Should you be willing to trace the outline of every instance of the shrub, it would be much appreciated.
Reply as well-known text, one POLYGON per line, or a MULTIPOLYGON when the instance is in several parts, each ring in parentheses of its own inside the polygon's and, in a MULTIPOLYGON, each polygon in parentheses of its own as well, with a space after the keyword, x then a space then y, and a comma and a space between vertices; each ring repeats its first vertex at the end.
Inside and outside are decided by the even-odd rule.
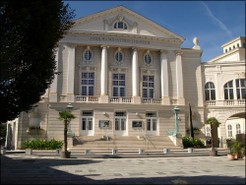
POLYGON ((53 139, 49 140, 39 139, 36 139, 32 140, 28 140, 23 143, 23 148, 26 149, 26 148, 33 149, 43 150, 58 149, 62 147, 63 146, 63 142, 58 140, 53 139))
POLYGON ((197 148, 204 148, 205 146, 203 142, 200 140, 202 139, 196 138, 193 139, 192 137, 188 136, 184 136, 182 139, 183 147, 186 148, 192 147, 197 148))

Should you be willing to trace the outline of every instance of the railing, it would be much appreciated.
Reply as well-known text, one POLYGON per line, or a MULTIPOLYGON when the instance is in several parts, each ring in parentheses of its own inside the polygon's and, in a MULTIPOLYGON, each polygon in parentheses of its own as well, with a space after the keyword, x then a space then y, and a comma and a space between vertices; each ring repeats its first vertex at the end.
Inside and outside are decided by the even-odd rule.
POLYGON ((245 103, 245 100, 210 100, 212 101, 207 101, 205 102, 207 106, 239 106, 243 105, 244 107, 245 103))
MULTIPOLYGON (((99 103, 101 102, 99 97, 95 96, 89 96, 79 95, 75 95, 75 100, 76 102, 91 103, 99 103)), ((115 103, 130 104, 134 104, 133 99, 130 97, 110 97, 109 99, 109 103, 115 103)), ((141 101, 142 104, 162 104, 162 99, 160 98, 154 99, 156 98, 142 98, 141 101)), ((171 103, 172 105, 176 105, 178 103, 177 100, 178 99, 171 99, 171 103)), ((62 99, 64 101, 66 97, 62 99)), ((241 101, 241 105, 243 105, 242 103, 241 101)), ((209 101, 208 103, 210 103, 209 101)))
POLYGON ((114 98, 110 98, 110 103, 131 103, 132 102, 132 98, 120 97, 112 97, 114 98))
POLYGON ((153 104, 160 104, 162 102, 161 99, 157 99, 147 98, 142 98, 142 103, 153 104))
POLYGON ((97 97, 92 96, 88 96, 76 95, 76 101, 87 102, 98 102, 99 100, 99 98, 97 97))

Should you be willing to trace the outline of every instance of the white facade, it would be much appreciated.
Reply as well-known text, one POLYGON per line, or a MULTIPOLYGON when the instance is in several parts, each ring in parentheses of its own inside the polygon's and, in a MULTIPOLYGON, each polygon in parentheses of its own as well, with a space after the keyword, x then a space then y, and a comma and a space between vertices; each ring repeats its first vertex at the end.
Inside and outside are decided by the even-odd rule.
POLYGON ((223 54, 207 62, 202 65, 204 81, 205 105, 205 117, 210 117, 215 116, 222 123, 218 130, 219 132, 219 137, 222 139, 236 138, 236 134, 245 134, 245 98, 246 94, 245 87, 245 37, 238 37, 222 46, 223 54))
MULTIPOLYGON (((214 114, 223 124, 220 129, 220 137, 226 138, 226 124, 230 123, 229 118, 233 115, 244 112, 245 99, 234 99, 225 105, 225 100, 223 96, 223 84, 230 80, 235 81, 244 70, 245 58, 240 47, 204 64, 201 64, 202 51, 199 46, 197 38, 194 38, 194 48, 181 48, 184 38, 156 24, 124 7, 120 6, 76 20, 74 25, 59 43, 56 54, 57 70, 60 75, 56 75, 52 84, 35 109, 30 111, 29 114, 22 113, 19 117, 15 148, 20 148, 23 141, 33 138, 63 138, 63 124, 57 119, 60 111, 64 110, 67 104, 71 102, 74 107, 73 114, 77 117, 71 121, 71 130, 75 136, 86 136, 101 137, 105 131, 101 126, 105 123, 109 123, 108 133, 110 137, 125 136, 123 137, 137 136, 142 132, 150 136, 168 137, 168 133, 175 130, 175 115, 172 109, 176 106, 180 108, 179 119, 179 133, 184 136, 189 125, 189 103, 191 104, 193 115, 193 125, 205 133, 204 121, 214 114), (212 101, 205 101, 204 84, 211 81, 216 85, 216 99, 212 101), (30 125, 35 123, 40 129, 29 130, 30 125), (232 53, 238 49, 237 58, 232 53), (237 59, 232 61, 225 58, 237 59)), ((245 123, 240 120, 241 128, 245 128, 245 123)))

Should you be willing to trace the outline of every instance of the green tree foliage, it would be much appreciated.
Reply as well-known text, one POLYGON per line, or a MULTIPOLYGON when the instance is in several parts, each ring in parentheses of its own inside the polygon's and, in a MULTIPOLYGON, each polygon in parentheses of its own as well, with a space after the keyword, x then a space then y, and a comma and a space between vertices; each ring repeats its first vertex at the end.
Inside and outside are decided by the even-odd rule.
POLYGON ((24 1, 16 0, 0 0, 0 7, 0 75, 0 110, 1 114, 0 119, 0 123, 6 122, 7 120, 11 120, 18 116, 20 112, 30 110, 33 104, 37 103, 40 99, 40 96, 43 95, 53 80, 56 69, 55 56, 55 49, 58 45, 58 41, 62 38, 65 32, 73 25, 74 12, 66 3, 66 5, 60 0, 54 0, 50 1, 46 0, 24 1))

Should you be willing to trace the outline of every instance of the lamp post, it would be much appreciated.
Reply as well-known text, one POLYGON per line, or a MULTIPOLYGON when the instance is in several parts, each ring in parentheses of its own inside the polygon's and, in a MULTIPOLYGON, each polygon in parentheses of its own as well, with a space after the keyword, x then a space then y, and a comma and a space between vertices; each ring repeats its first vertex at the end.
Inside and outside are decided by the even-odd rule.
POLYGON ((179 133, 179 129, 178 120, 179 122, 178 115, 179 111, 180 113, 180 107, 179 109, 176 105, 173 110, 173 111, 175 114, 175 133, 176 135, 179 133))
MULTIPOLYGON (((71 120, 69 120, 68 123, 68 128, 67 135, 71 137, 74 135, 71 129, 71 120)), ((71 103, 68 103, 66 107, 66 108, 70 113, 72 111, 74 107, 73 106, 71 103)))

